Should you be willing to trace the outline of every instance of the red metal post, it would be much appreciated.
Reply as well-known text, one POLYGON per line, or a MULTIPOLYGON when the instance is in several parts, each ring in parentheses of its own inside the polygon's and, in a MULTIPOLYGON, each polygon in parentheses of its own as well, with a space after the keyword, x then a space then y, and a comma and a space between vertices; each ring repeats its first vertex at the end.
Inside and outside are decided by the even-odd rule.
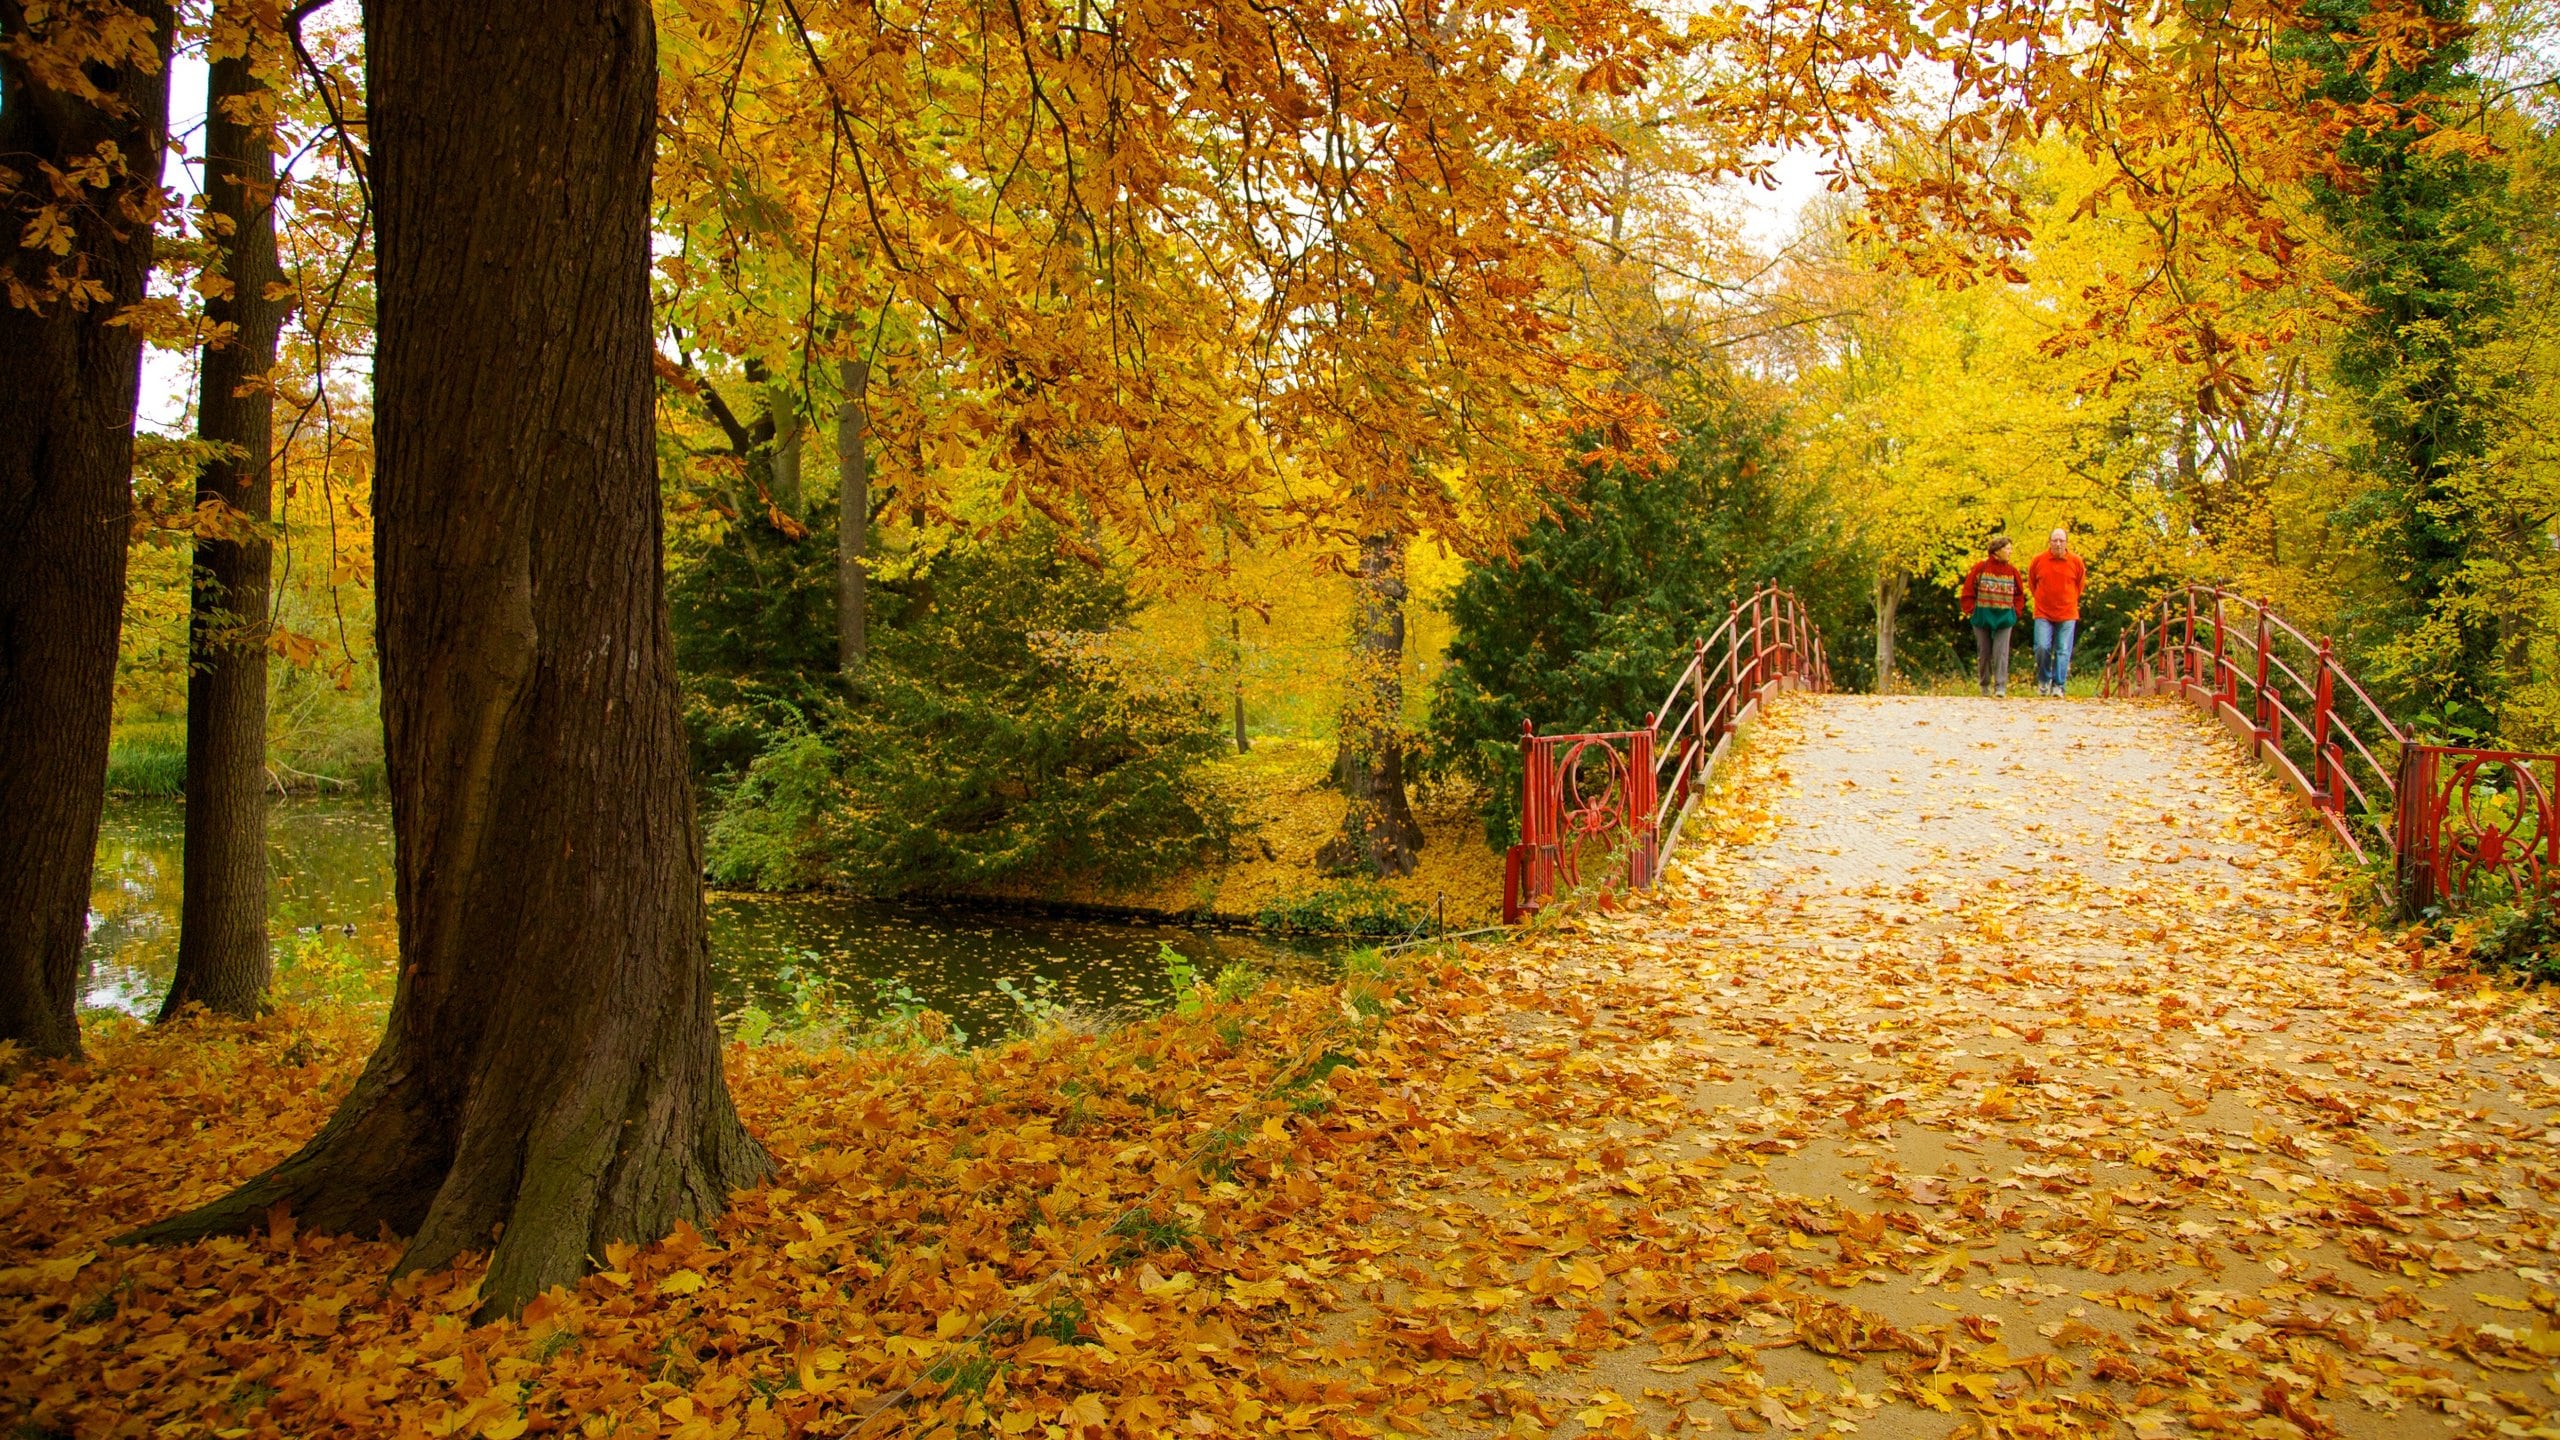
POLYGON ((1683 788, 1700 783, 1711 744, 1713 718, 1708 711, 1706 680, 1706 655, 1703 636, 1693 640, 1695 714, 1696 740, 1688 766, 1683 768, 1683 788))
POLYGON ((1762 632, 1762 594, 1756 588, 1750 599, 1752 648, 1749 683, 1745 688, 1748 693, 1756 695, 1762 680, 1765 651, 1765 638, 1762 632))
MULTIPOLYGON (((1719 734, 1729 733, 1738 726, 1738 717, 1742 702, 1743 677, 1741 667, 1741 632, 1739 623, 1727 626, 1728 652, 1725 668, 1727 678, 1725 695, 1718 705, 1721 716, 1719 734)), ((1740 609, 1738 605, 1728 618, 1738 620, 1740 609)))
POLYGON ((2275 738, 2275 709, 2269 693, 2271 627, 2269 617, 2269 602, 2263 599, 2258 604, 2258 619, 2254 671, 2254 753, 2262 758, 2267 744, 2275 738))
POLYGON ((1632 763, 1627 785, 1630 792, 1627 819, 1630 841, 1630 888, 1648 888, 1656 878, 1658 837, 1653 824, 1659 800, 1656 770, 1656 735, 1659 716, 1648 715, 1645 726, 1632 737, 1630 744, 1632 763))
POLYGON ((2223 596, 2217 591, 2213 601, 2214 645, 2213 649, 2214 701, 2217 708, 2224 703, 2236 703, 2236 674, 2227 657, 2227 636, 2226 615, 2223 596))
POLYGON ((2183 689, 2196 676, 2195 651, 2196 608, 2193 587, 2185 590, 2185 632, 2176 673, 2183 697, 2183 689))
POLYGON ((2403 918, 2412 918, 2436 900, 2436 849, 2441 817, 2436 801, 2436 750, 2413 739, 2404 745, 2399 761, 2394 829, 2396 895, 2403 918))
POLYGON ((2334 666, 2332 641, 2324 635, 2318 645, 2313 722, 2313 800, 2316 807, 2342 814, 2342 802, 2336 792, 2342 788, 2333 784, 2330 734, 2334 693, 2334 666))

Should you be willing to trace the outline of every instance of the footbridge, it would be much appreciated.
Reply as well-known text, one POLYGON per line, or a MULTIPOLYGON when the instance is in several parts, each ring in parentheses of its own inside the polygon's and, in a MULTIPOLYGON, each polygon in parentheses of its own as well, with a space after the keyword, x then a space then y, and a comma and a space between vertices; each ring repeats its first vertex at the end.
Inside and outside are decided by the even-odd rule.
MULTIPOLYGON (((2491 900, 2546 900, 2560 872, 2560 756, 2440 742, 2405 732, 2347 669, 2327 637, 2314 639, 2265 602, 2206 584, 2168 590, 2129 624, 2104 664, 2100 693, 2104 702, 2170 696, 2216 719, 2290 791, 2402 915, 2411 919, 2491 900)), ((1515 924, 1564 894, 1585 887, 1638 890, 1652 887, 1670 861, 1686 819, 1725 761, 1737 732, 1779 693, 1833 691, 1824 637, 1799 595, 1767 584, 1734 603, 1720 625, 1698 640, 1658 706, 1626 729, 1541 734, 1534 719, 1523 723, 1520 835, 1506 855, 1504 919, 1515 924)), ((1966 702, 1950 698, 1950 724, 1966 702)))

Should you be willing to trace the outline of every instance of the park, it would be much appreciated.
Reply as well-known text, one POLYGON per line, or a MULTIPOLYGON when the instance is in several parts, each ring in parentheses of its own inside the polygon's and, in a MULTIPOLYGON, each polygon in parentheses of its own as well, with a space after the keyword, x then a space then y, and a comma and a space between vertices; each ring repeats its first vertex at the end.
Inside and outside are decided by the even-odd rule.
POLYGON ((2534 0, 2256 0, 2220 6, 1464 0, 1143 6, 808 0, 0 0, 0 1355, 0 1423, 21 1440, 141 1436, 1385 1436, 2560 1437, 2560 910, 2560 13, 2534 0))

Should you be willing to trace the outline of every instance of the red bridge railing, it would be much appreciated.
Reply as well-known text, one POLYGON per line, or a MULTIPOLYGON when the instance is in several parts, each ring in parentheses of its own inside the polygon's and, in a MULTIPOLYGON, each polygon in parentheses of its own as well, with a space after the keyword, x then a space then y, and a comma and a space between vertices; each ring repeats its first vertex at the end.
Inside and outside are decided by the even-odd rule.
POLYGON ((2260 601, 2208 585, 2186 585, 2167 592, 2126 631, 2105 664, 2102 695, 2177 695, 2213 714, 2284 778, 2360 862, 2377 850, 2389 855, 2396 900, 2405 915, 2488 897, 2545 898, 2560 884, 2560 756, 2414 742, 2341 664, 2329 638, 2313 639, 2260 601))
POLYGON ((1694 643, 1692 658, 1640 729, 1539 735, 1533 721, 1523 721, 1522 835, 1505 856, 1504 923, 1516 923, 1589 878, 1645 889, 1655 882, 1693 802, 1727 752, 1734 732, 1779 690, 1828 691, 1830 679, 1822 636, 1798 597, 1781 587, 1763 586, 1734 606, 1719 629, 1694 643))

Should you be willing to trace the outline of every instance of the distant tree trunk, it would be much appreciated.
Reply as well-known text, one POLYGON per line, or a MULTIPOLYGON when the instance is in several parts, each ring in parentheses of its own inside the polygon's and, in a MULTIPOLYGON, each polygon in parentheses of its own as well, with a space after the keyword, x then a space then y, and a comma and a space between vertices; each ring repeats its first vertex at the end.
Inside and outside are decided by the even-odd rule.
POLYGON ((1896 656, 1899 606, 1907 594, 1908 577, 1892 566, 1880 566, 1876 575, 1872 597, 1876 624, 1875 689, 1878 694, 1890 694, 1896 656))
POLYGON ((839 412, 837 433, 839 470, 837 598, 839 629, 839 671, 849 679, 861 671, 867 652, 867 574, 865 568, 869 519, 869 475, 867 449, 869 362, 848 360, 841 362, 840 374, 845 399, 839 412))
POLYGON ((776 408, 771 411, 775 432, 770 491, 772 503, 794 521, 800 520, 803 513, 802 460, 805 423, 796 410, 787 408, 787 397, 776 395, 771 402, 776 408))
POLYGON ((408 1234, 401 1271, 435 1267, 498 1236, 483 1289, 482 1317, 510 1314, 548 1287, 574 1282, 610 1241, 649 1241, 680 1220, 706 1221, 769 1164, 740 1124, 725 1086, 707 962, 700 861, 665 604, 652 426, 648 212, 656 66, 647 0, 533 0, 473 10, 466 25, 441 0, 371 0, 366 10, 373 181, 379 212, 376 468, 378 615, 402 961, 388 1032, 338 1112, 303 1150, 222 1200, 134 1236, 154 1242, 245 1230, 280 1203, 310 1229, 408 1234))
POLYGON ((1364 869, 1375 876, 1399 876, 1412 872, 1424 838, 1407 801, 1402 765, 1402 665, 1405 636, 1405 538, 1395 533, 1375 533, 1361 539, 1352 642, 1352 668, 1345 687, 1335 779, 1349 800, 1341 832, 1320 851, 1319 863, 1336 870, 1364 869))
MULTIPOLYGON (((219 1013, 245 1017, 263 1009, 270 977, 266 827, 267 622, 272 550, 263 528, 271 516, 272 399, 264 381, 274 365, 285 305, 266 293, 279 280, 274 219, 275 168, 267 93, 246 54, 214 61, 210 68, 205 154, 207 199, 217 222, 228 290, 206 299, 207 319, 231 332, 202 353, 198 437, 221 448, 199 474, 199 501, 216 500, 234 513, 221 532, 197 536, 191 602, 183 900, 175 977, 159 1014, 165 1022, 193 1003, 219 1013)), ((224 17, 254 27, 253 16, 224 17)))
POLYGON ((0 188, 0 278, 34 302, 0 301, 0 1037, 41 1056, 77 1057, 81 1050, 76 1017, 79 968, 108 755, 131 505, 130 482, 141 341, 138 329, 113 322, 142 296, 151 258, 165 132, 173 8, 160 0, 137 0, 127 8, 149 22, 131 51, 68 70, 105 92, 100 103, 52 86, 61 73, 27 64, 67 20, 59 13, 31 25, 23 0, 0 0, 0 167, 16 174, 0 188), (123 172, 102 189, 81 188, 63 210, 72 235, 66 255, 18 242, 36 202, 56 203, 37 165, 69 173, 107 146, 123 172), (104 290, 100 299, 63 294, 73 277, 104 290))
POLYGON ((1230 610, 1230 641, 1235 660, 1235 671, 1232 683, 1233 720, 1235 745, 1239 755, 1250 753, 1251 747, 1248 731, 1244 693, 1240 617, 1230 610))

